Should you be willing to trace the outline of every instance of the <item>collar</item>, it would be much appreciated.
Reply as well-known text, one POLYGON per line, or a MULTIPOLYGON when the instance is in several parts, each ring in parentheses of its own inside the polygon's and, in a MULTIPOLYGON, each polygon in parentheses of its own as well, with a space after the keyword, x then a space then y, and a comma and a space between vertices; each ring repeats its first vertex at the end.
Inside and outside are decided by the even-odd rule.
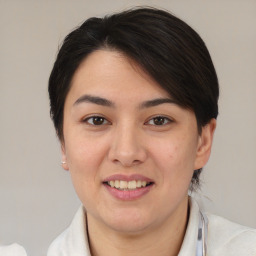
POLYGON ((189 204, 190 210, 189 215, 189 219, 184 239, 179 253, 178 256, 185 256, 189 255, 192 256, 196 256, 198 234, 198 230, 200 213, 199 207, 195 200, 191 197, 189 197, 189 204))
MULTIPOLYGON (((66 256, 70 255, 75 256, 91 256, 89 246, 87 234, 86 229, 86 215, 83 206, 80 206, 69 228, 65 231, 58 237, 54 241, 51 245, 48 250, 47 256, 66 256)), ((196 250, 198 234, 198 228, 200 215, 200 211, 198 206, 195 200, 191 197, 189 198, 190 212, 189 219, 187 228, 183 242, 178 256, 185 256, 189 255, 192 256, 196 256, 196 250), (194 252, 193 254, 190 252, 194 252)))

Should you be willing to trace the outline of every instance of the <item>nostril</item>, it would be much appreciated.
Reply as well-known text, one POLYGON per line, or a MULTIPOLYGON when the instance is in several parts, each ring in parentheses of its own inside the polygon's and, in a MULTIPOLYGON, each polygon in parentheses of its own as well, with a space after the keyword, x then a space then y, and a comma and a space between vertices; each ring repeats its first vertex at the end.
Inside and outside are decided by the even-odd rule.
POLYGON ((127 139, 124 141, 122 141, 122 137, 121 139, 120 137, 118 141, 113 141, 113 143, 109 150, 108 155, 109 160, 113 162, 113 163, 120 164, 123 166, 128 167, 132 166, 137 165, 145 161, 147 154, 143 146, 133 141, 133 142, 127 139))
POLYGON ((113 158, 112 162, 118 164, 120 164, 125 167, 129 167, 137 165, 141 163, 143 161, 137 160, 133 160, 130 158, 126 157, 120 158, 122 157, 114 159, 113 158))

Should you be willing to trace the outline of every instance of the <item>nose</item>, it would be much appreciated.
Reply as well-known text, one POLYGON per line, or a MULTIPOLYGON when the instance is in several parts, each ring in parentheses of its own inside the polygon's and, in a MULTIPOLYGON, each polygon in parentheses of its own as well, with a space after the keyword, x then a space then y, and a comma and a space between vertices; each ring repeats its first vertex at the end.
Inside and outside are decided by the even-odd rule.
POLYGON ((109 151, 109 159, 113 162, 121 165, 125 167, 129 167, 143 163, 146 159, 147 155, 144 143, 143 144, 143 139, 140 133, 136 127, 129 125, 124 125, 117 127, 113 133, 111 144, 109 151))

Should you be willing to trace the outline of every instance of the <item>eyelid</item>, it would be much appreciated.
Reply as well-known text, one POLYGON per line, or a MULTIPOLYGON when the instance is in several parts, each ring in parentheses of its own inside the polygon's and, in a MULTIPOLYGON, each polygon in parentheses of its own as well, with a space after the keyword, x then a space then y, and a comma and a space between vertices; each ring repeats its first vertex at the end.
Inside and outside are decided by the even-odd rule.
POLYGON ((144 123, 147 124, 154 126, 162 126, 167 125, 175 121, 171 118, 163 115, 156 115, 151 117, 144 123), (167 120, 167 123, 161 124, 163 125, 149 124, 150 120, 151 121, 156 118, 161 118, 167 120))
POLYGON ((112 123, 106 118, 102 115, 98 114, 92 114, 92 115, 84 117, 85 118, 82 118, 81 122, 82 120, 82 122, 92 126, 101 126, 105 125, 110 124, 112 123), (87 121, 94 118, 100 118, 104 119, 104 122, 103 123, 98 125, 91 123, 90 123, 87 121))
MULTIPOLYGON (((110 125, 112 124, 107 118, 100 114, 93 114, 88 116, 87 116, 81 119, 81 122, 85 123, 92 126, 97 126, 110 125), (104 122, 101 124, 95 124, 88 122, 91 118, 93 121, 93 118, 100 118, 104 119, 104 122)), ((175 121, 171 118, 163 115, 155 115, 151 117, 143 124, 147 125, 158 126, 164 126, 169 124, 175 121), (150 120, 151 121, 157 118, 161 118, 165 120, 165 122, 164 123, 159 125, 155 124, 150 124, 150 120)))

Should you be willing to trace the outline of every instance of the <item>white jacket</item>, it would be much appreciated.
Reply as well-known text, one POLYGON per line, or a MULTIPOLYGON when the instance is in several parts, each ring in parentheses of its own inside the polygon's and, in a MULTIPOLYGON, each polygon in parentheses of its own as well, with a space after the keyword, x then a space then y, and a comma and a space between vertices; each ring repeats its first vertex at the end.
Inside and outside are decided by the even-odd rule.
POLYGON ((25 251, 22 247, 17 244, 11 244, 13 245, 5 246, 0 246, 0 256, 26 256, 26 252, 25 251))
MULTIPOLYGON (((206 214, 208 218, 208 220, 207 256, 256 256, 256 230, 233 223, 221 217, 209 214, 206 214)), ((85 231, 86 229, 86 217, 83 207, 81 206, 68 229, 53 241, 48 250, 47 256, 91 256, 89 248, 87 235, 85 231)), ((181 249, 178 256, 196 256, 196 248, 198 232, 198 226, 200 213, 199 208, 194 199, 190 199, 190 216, 188 225, 181 249)))

